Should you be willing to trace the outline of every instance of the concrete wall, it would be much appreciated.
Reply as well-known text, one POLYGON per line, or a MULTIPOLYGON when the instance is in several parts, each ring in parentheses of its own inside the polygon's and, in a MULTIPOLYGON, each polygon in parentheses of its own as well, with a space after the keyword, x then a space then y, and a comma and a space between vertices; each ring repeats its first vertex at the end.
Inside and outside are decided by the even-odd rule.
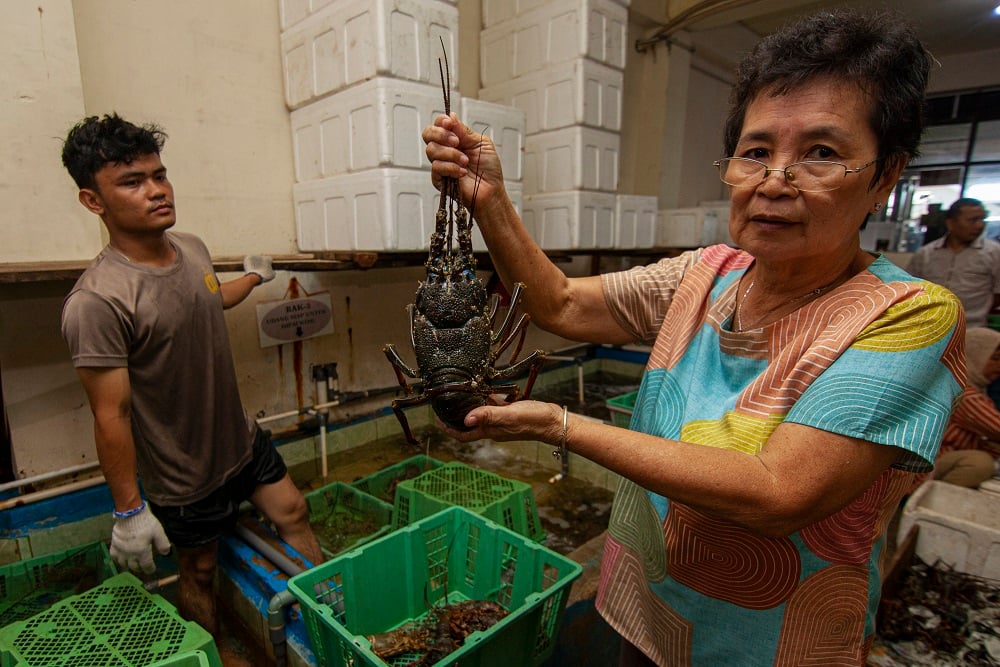
POLYGON ((59 162, 60 137, 84 112, 80 69, 71 0, 41 0, 37 2, 6 3, 0 27, 0 91, 0 145, 4 146, 0 166, 0 200, 3 212, 2 239, 0 243, 0 262, 24 261, 30 259, 64 260, 92 256, 102 246, 99 222, 76 202, 76 190, 59 162))

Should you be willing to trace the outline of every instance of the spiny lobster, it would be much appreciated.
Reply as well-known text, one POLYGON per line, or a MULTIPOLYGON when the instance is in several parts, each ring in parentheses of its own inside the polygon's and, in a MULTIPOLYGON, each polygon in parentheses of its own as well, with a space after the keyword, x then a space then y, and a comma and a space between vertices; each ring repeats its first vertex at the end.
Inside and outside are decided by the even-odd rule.
MULTIPOLYGON (((516 360, 523 344, 529 319, 526 313, 513 322, 524 286, 517 282, 510 297, 508 309, 499 328, 493 328, 499 309, 499 294, 488 298, 486 289, 475 273, 476 260, 472 248, 472 212, 461 203, 457 178, 443 178, 440 188, 440 197, 426 266, 426 279, 419 284, 414 303, 409 305, 411 343, 415 353, 417 369, 410 368, 398 354, 393 344, 387 344, 383 351, 392 365, 405 396, 391 403, 409 444, 418 445, 402 408, 430 403, 436 415, 451 428, 465 431, 464 418, 474 408, 485 405, 491 395, 503 395, 508 402, 528 398, 545 355, 538 349, 520 361, 516 360), (523 393, 516 383, 492 384, 497 380, 509 380, 526 370, 530 371, 523 393), (496 361, 518 336, 519 340, 506 367, 496 368, 496 361), (452 245, 457 234, 458 251, 452 245), (408 385, 406 377, 417 379, 408 385)), ((441 71, 445 115, 450 115, 450 74, 445 53, 445 64, 441 71)))

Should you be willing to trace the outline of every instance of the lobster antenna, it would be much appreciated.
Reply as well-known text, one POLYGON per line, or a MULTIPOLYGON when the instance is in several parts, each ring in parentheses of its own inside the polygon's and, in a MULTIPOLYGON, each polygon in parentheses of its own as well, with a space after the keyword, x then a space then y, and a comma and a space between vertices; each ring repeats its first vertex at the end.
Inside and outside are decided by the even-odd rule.
POLYGON ((443 96, 445 108, 445 115, 450 115, 450 69, 447 57, 447 54, 443 40, 443 37, 439 36, 444 64, 442 70, 442 62, 440 58, 438 59, 439 69, 441 76, 441 80, 443 91, 443 96))
MULTIPOLYGON (((482 141, 477 148, 478 150, 476 163, 477 167, 475 171, 475 182, 473 192, 472 201, 468 210, 470 221, 474 219, 474 211, 480 184, 482 180, 482 176, 478 167, 480 160, 482 145, 482 141)), ((483 130, 484 134, 488 127, 488 126, 483 130)))

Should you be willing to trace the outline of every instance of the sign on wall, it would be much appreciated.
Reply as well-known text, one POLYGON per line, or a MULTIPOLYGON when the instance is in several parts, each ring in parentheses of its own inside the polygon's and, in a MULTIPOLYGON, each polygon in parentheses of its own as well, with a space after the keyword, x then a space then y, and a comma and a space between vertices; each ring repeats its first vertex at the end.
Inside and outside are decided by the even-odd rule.
POLYGON ((333 333, 331 296, 329 292, 318 292, 304 297, 259 303, 256 306, 260 344, 261 348, 279 345, 333 333))

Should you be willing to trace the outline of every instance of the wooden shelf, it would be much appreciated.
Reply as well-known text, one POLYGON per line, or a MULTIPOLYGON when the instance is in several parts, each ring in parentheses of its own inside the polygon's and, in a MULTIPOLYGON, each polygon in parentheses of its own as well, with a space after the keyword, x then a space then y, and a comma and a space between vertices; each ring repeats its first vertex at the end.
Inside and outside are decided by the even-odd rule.
MULTIPOLYGON (((333 252, 281 255, 273 255, 273 267, 277 270, 305 272, 314 271, 366 270, 371 269, 422 266, 427 260, 427 251, 407 252, 333 252)), ((69 261, 0 263, 0 284, 45 282, 50 281, 76 281, 89 264, 90 260, 69 261)), ((555 251, 547 253, 551 260, 560 264, 570 261, 573 256, 591 256, 595 258, 622 256, 645 258, 676 256, 682 249, 672 248, 645 248, 641 249, 598 249, 555 251)), ((243 257, 222 256, 213 258, 213 266, 217 272, 237 272, 243 269, 243 257)), ((476 253, 478 269, 493 270, 488 253, 476 253)))

